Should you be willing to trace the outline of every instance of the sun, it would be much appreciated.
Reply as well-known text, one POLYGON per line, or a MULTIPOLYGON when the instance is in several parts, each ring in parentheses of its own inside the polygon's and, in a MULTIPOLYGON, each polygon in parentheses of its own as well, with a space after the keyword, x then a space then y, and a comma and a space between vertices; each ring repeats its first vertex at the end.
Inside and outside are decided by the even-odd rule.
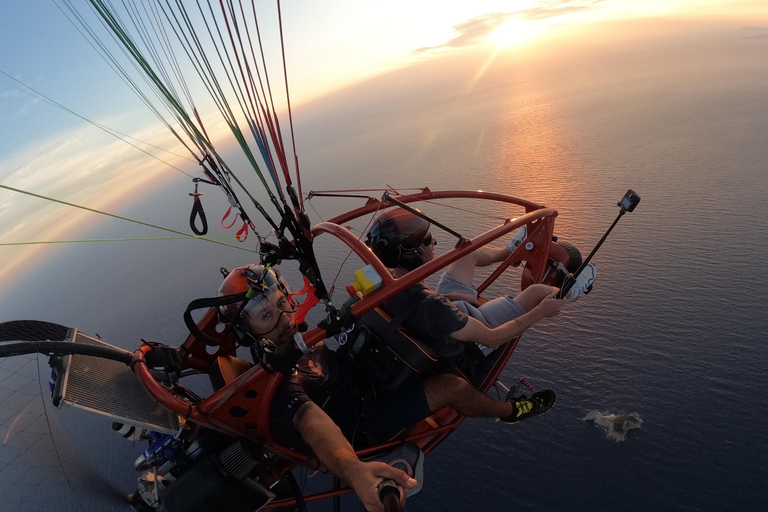
POLYGON ((545 24, 537 21, 524 21, 516 20, 502 24, 486 37, 487 41, 501 48, 524 45, 532 41, 544 32, 549 27, 545 24))

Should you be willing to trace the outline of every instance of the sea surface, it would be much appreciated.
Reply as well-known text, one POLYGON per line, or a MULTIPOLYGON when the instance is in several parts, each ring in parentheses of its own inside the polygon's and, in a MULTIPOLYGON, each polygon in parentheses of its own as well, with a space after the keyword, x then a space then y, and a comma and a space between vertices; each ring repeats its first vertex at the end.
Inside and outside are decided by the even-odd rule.
MULTIPOLYGON (((408 502, 407 510, 643 511, 654 510, 707 511, 762 510, 768 500, 768 401, 768 309, 764 283, 768 259, 768 86, 768 38, 748 38, 737 30, 694 39, 572 54, 542 63, 500 56, 479 79, 425 69, 420 80, 401 85, 414 70, 401 71, 295 113, 304 189, 407 187, 492 190, 539 202, 559 211, 555 234, 588 253, 619 213, 616 203, 630 187, 643 198, 636 211, 623 217, 594 258, 599 273, 593 292, 527 332, 502 377, 509 384, 526 375, 537 387, 556 389, 558 404, 547 415, 512 426, 485 419, 470 419, 426 459, 424 490, 408 502), (619 443, 586 417, 591 411, 618 415, 635 413, 643 422, 619 443)), ((0 321, 30 317, 70 325, 128 349, 144 338, 178 345, 186 335, 181 315, 190 300, 216 294, 220 266, 232 268, 256 260, 252 253, 195 241, 168 240, 74 245, 58 249, 0 295, 0 321)), ((134 489, 133 459, 143 450, 109 432, 109 422, 75 411, 48 412, 50 429, 59 434, 63 454, 44 471, 10 444, 18 434, 11 422, 15 409, 0 416, 4 444, 0 448, 0 510, 36 510, 32 497, 18 489, 31 483, 58 482, 61 499, 52 510, 129 510, 118 498, 134 489)), ((188 182, 174 181, 122 209, 120 213, 184 230, 190 206, 188 182)), ((472 232, 523 212, 473 203, 445 202, 424 209, 463 234, 472 232)), ((110 220, 83 228, 83 238, 153 236, 143 228, 110 220)), ((317 241, 325 279, 332 281, 347 254, 339 244, 317 241)), ((358 205, 357 200, 314 198, 308 208, 314 222, 358 205)), ((22 382, 33 398, 34 366, 25 381, 2 379, 27 366, 25 361, 0 375, 3 400, 22 382)), ((203 198, 214 233, 225 202, 207 189, 203 198)), ((512 271, 489 290, 489 296, 515 292, 520 274, 512 271)), ((337 287, 350 283, 356 261, 342 267, 337 287)), ((439 251, 453 246, 450 235, 435 230, 439 251)), ((288 263, 283 271, 298 285, 296 268, 288 263)), ((330 510, 320 503, 309 510, 330 510)))

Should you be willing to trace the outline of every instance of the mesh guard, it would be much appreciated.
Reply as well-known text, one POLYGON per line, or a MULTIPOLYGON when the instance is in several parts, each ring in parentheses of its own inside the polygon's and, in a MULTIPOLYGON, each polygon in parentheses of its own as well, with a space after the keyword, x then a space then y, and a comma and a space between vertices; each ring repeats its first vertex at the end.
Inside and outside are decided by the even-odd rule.
MULTIPOLYGON (((54 396, 54 403, 63 404, 101 414, 121 423, 126 423, 157 432, 176 434, 179 428, 178 418, 176 414, 163 406, 148 392, 137 375, 132 372, 128 366, 119 362, 85 355, 74 354, 59 358, 55 365, 59 367, 59 378, 61 385, 57 386, 58 396, 54 396)), ((71 329, 66 341, 111 347, 111 345, 71 329)))

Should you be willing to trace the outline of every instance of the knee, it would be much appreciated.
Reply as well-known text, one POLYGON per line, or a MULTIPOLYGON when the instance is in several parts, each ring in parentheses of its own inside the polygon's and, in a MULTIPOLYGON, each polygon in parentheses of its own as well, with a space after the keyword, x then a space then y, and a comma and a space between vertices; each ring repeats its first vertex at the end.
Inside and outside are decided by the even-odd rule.
POLYGON ((439 381, 437 381, 442 389, 449 393, 459 393, 466 390, 472 386, 465 380, 457 375, 449 374, 443 374, 435 377, 439 381))
POLYGON ((463 397, 475 389, 465 380, 455 375, 449 374, 440 374, 427 379, 424 383, 424 389, 430 408, 433 412, 444 407, 450 406, 454 404, 463 397))

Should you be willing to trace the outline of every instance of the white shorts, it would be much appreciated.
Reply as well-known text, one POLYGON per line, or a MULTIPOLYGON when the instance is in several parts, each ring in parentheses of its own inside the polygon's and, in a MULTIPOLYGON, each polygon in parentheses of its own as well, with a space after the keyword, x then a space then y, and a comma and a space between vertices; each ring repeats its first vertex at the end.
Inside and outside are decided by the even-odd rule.
MULTIPOLYGON (((488 327, 495 328, 520 316, 526 312, 523 306, 510 297, 504 296, 487 302, 478 307, 472 305, 465 301, 453 301, 454 305, 464 313, 484 323, 488 327)), ((462 283, 446 273, 442 273, 435 292, 442 294, 451 293, 462 293, 477 296, 477 291, 472 287, 462 283)), ((489 354, 496 348, 487 347, 479 343, 478 346, 485 356, 489 354)))

